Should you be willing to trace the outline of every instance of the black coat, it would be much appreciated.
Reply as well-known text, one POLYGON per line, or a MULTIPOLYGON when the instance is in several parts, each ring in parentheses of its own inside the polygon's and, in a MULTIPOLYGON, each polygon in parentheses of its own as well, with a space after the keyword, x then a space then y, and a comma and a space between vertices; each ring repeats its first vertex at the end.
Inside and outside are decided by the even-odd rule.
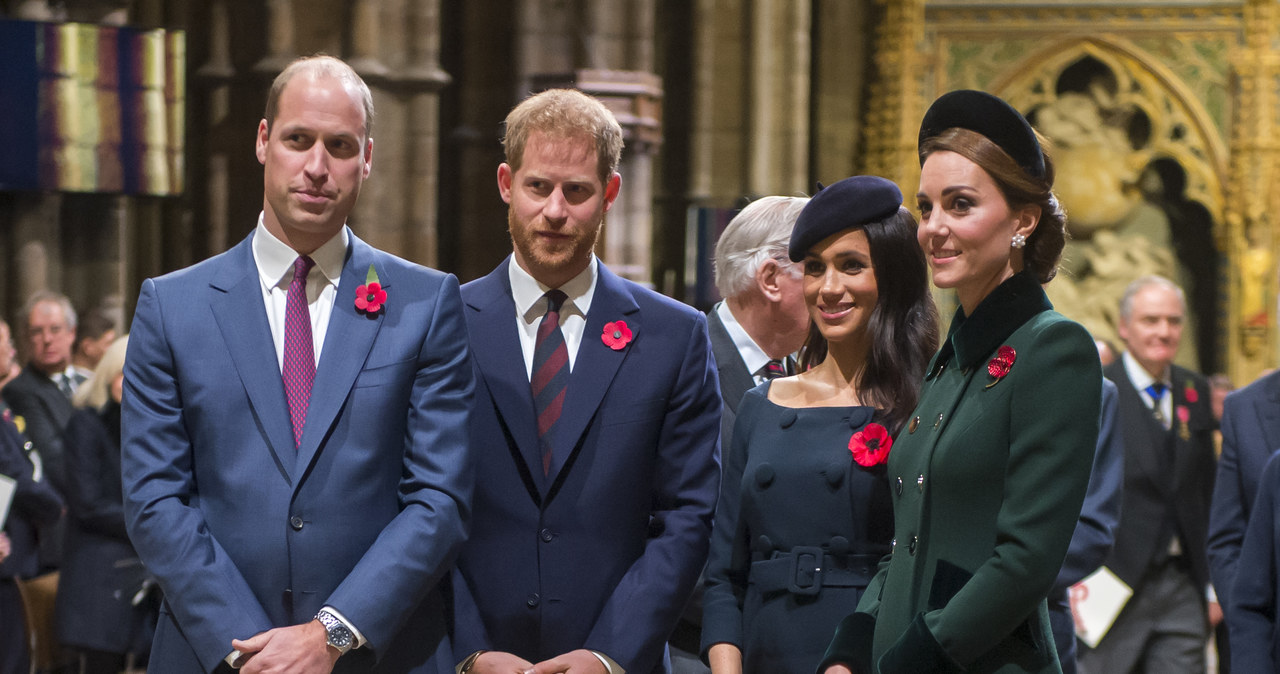
POLYGON ((0 578, 29 578, 39 573, 36 528, 57 521, 61 514, 63 504, 55 490, 45 481, 36 482, 33 478, 33 465, 27 457, 25 451, 27 441, 14 424, 5 404, 0 401, 0 473, 17 480, 16 490, 7 520, 3 529, 10 539, 11 549, 9 557, 0 564, 0 578))
POLYGON ((146 573, 127 535, 124 522, 120 454, 120 406, 111 402, 101 413, 80 409, 71 418, 66 430, 66 474, 68 514, 56 611, 56 629, 59 640, 66 645, 116 653, 149 651, 158 603, 153 596, 148 596, 136 607, 132 602, 143 586, 146 573))

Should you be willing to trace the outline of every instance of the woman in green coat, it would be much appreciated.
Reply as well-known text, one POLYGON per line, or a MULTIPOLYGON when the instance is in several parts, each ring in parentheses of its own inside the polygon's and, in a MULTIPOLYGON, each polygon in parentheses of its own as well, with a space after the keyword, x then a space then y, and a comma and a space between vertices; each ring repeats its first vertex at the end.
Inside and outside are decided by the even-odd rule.
POLYGON ((920 135, 921 181, 917 199, 922 214, 918 237, 938 287, 954 289, 960 304, 946 339, 929 366, 918 406, 893 446, 888 463, 895 518, 894 546, 854 612, 842 621, 819 671, 897 674, 940 672, 1060 672, 1050 630, 1045 599, 1063 561, 1086 490, 1098 428, 1101 371, 1095 347, 1086 329, 1054 312, 1040 285, 1053 278, 1064 244, 1066 219, 1052 192, 1053 168, 1035 132, 1019 113, 999 98, 977 91, 956 91, 939 98, 925 115, 920 135))

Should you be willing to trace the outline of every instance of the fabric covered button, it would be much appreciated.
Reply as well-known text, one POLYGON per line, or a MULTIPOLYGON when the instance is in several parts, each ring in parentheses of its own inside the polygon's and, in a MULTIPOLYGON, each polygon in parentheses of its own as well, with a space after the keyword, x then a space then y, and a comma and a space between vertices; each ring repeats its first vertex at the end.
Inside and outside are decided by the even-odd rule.
POLYGON ((830 554, 839 556, 850 554, 851 546, 849 540, 842 536, 833 536, 828 543, 828 549, 830 554))
POLYGON ((758 488, 763 489, 768 488, 773 482, 776 476, 776 471, 769 463, 759 465, 755 472, 755 481, 758 488))
POLYGON ((796 421, 798 417, 794 410, 787 410, 782 413, 779 422, 780 428, 786 429, 792 426, 796 421))
POLYGON ((760 553, 770 553, 773 549, 773 545, 770 538, 766 535, 762 534, 756 538, 753 544, 753 552, 760 553))
POLYGON ((822 471, 828 485, 833 489, 840 487, 844 479, 845 473, 849 464, 846 462, 836 462, 829 465, 822 471))

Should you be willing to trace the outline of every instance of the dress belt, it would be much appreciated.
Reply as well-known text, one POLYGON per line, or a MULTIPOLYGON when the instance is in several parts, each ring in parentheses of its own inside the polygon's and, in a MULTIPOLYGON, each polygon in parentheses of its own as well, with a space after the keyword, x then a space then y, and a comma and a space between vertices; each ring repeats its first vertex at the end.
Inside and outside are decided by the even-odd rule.
POLYGON ((751 564, 748 581, 758 592, 772 592, 784 590, 799 595, 817 595, 823 587, 865 587, 874 575, 881 555, 833 555, 816 546, 798 546, 787 552, 777 552, 771 559, 756 561, 751 564))

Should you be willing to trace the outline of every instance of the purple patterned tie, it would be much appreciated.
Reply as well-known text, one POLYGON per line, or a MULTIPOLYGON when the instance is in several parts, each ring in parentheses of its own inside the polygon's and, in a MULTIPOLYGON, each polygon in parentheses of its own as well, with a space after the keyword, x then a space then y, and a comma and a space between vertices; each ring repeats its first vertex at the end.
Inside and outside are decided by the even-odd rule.
POLYGON ((539 325, 536 336, 531 382, 531 388, 534 399, 540 451, 542 455, 542 465, 544 476, 548 474, 552 456, 551 430, 561 414, 569 373, 567 347, 559 323, 559 312, 567 296, 561 290, 553 289, 546 293, 547 311, 539 325))
POLYGON ((285 319, 285 329, 282 377, 288 403, 296 449, 300 443, 305 423, 309 400, 315 376, 315 356, 310 314, 306 293, 306 282, 309 272, 315 263, 308 256, 299 256, 294 263, 294 275, 287 292, 285 319))

